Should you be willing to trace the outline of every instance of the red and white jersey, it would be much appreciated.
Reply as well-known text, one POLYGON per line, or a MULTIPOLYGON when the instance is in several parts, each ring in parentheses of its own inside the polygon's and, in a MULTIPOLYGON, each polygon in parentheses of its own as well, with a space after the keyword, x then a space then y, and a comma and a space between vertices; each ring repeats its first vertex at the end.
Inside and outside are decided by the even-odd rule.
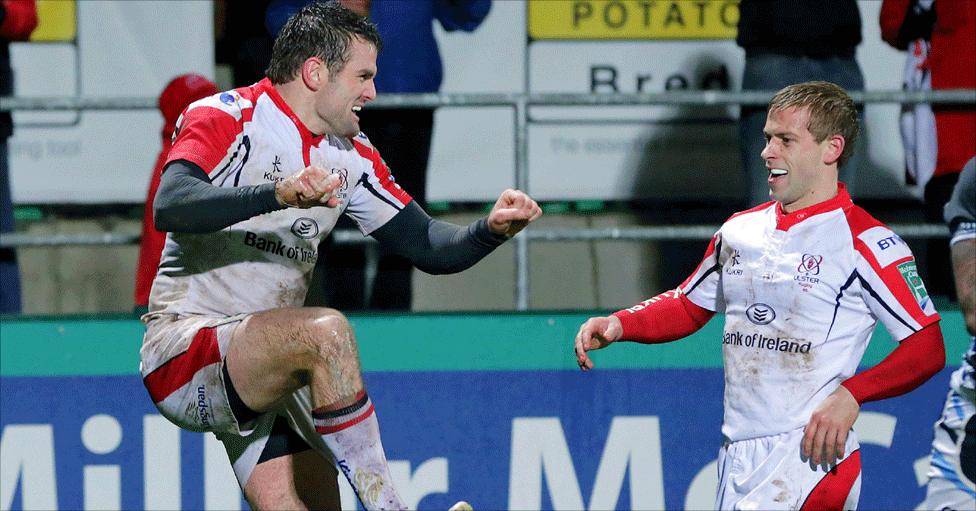
POLYGON ((224 316, 303 304, 321 240, 329 234, 342 212, 352 217, 365 235, 381 227, 412 199, 394 180, 379 154, 362 133, 353 139, 330 136, 314 136, 302 123, 266 78, 251 86, 224 92, 192 103, 178 121, 168 161, 187 160, 202 168, 216 187, 237 187, 280 181, 312 164, 341 176, 338 208, 285 209, 247 219, 217 232, 205 234, 169 233, 150 297, 150 314, 165 313, 220 315, 224 316))
POLYGON ((784 433, 806 425, 816 407, 857 369, 879 318, 896 342, 940 319, 917 272, 913 255, 904 240, 852 202, 842 183, 836 198, 786 215, 775 201, 731 216, 714 236, 699 267, 679 288, 691 301, 704 308, 725 314, 723 345, 725 379, 723 435, 734 441, 784 433))

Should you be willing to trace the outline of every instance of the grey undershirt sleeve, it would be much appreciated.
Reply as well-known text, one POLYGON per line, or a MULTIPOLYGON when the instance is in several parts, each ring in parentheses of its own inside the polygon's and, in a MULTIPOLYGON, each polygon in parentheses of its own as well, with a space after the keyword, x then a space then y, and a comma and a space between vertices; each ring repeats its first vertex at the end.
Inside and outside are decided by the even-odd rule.
POLYGON ((214 186, 200 167, 186 160, 176 160, 165 166, 154 202, 154 225, 158 230, 167 232, 200 233, 213 232, 258 215, 284 209, 275 199, 275 183, 227 188, 214 186))
POLYGON ((482 218, 465 227, 432 219, 424 210, 412 201, 385 224, 370 234, 387 248, 411 261, 419 269, 430 274, 446 274, 459 272, 468 268, 489 254, 498 246, 507 240, 506 236, 492 233, 488 228, 486 219, 482 218))

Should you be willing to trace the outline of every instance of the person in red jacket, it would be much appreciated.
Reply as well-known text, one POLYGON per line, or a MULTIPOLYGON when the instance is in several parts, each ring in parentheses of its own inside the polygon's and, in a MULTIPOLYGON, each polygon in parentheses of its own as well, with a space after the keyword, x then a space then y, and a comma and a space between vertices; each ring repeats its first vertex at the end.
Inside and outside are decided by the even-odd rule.
POLYGON ((160 181, 161 172, 172 143, 173 133, 179 116, 188 105, 198 99, 216 94, 218 90, 215 83, 198 74, 183 74, 175 78, 166 85, 159 97, 159 107, 164 119, 164 126, 162 132, 162 146, 154 166, 145 203, 140 247, 136 275, 135 308, 143 313, 147 307, 153 279, 155 278, 161 254, 165 241, 165 233, 157 230, 153 224, 153 203, 160 181))
MULTIPOLYGON (((917 60, 918 76, 925 78, 933 90, 976 88, 976 1, 884 0, 879 17, 882 39, 893 47, 910 51, 909 59, 917 60)), ((924 211, 928 222, 941 222, 944 205, 949 199, 960 172, 966 162, 976 154, 976 109, 954 105, 933 105, 930 112, 934 113, 934 134, 930 125, 918 130, 913 139, 906 138, 906 148, 909 158, 915 157, 915 171, 909 166, 909 183, 917 185, 924 195, 924 211)), ((935 292, 953 297, 955 293, 948 249, 943 240, 932 240, 926 245, 924 264, 925 277, 935 292)), ((919 120, 925 121, 926 105, 920 105, 913 110, 923 113, 919 120)))

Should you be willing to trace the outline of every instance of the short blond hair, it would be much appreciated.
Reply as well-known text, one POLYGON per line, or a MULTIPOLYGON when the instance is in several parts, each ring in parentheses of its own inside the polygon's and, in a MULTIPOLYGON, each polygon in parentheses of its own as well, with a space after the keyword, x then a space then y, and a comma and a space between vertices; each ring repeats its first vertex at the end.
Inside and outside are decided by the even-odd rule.
POLYGON ((845 146, 838 161, 838 166, 844 165, 852 155, 860 131, 858 114, 854 102, 844 89, 837 85, 826 81, 810 81, 785 87, 776 93, 770 101, 767 111, 780 111, 791 107, 808 108, 810 115, 807 128, 819 144, 833 135, 841 135, 845 141, 845 146))

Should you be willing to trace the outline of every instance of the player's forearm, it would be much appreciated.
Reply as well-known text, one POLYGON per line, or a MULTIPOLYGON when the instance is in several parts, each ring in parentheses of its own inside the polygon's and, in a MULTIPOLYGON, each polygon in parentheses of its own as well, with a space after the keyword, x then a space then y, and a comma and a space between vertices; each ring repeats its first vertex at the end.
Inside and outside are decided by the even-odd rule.
POLYGON ((168 232, 199 233, 215 232, 246 219, 284 208, 275 199, 274 183, 243 187, 223 188, 212 185, 203 170, 189 162, 179 160, 170 163, 164 170, 154 202, 154 224, 158 230, 168 232))
POLYGON ((447 274, 462 271, 470 267, 485 257, 507 239, 503 236, 494 234, 490 232, 484 219, 480 219, 467 226, 460 226, 432 219, 415 203, 411 202, 387 223, 372 233, 372 236, 394 252, 410 260, 419 269, 430 274, 447 274))
POLYGON ((945 365, 945 350, 942 334, 938 323, 933 323, 901 341, 898 347, 878 364, 871 368, 855 375, 842 383, 848 389, 859 404, 904 394, 916 388, 940 371, 945 365))
POLYGON ((972 335, 976 335, 976 237, 957 242, 951 246, 951 256, 957 294, 960 306, 963 313, 967 330, 972 335))
POLYGON ((623 329, 621 339, 645 343, 659 343, 673 341, 687 336, 695 332, 707 323, 715 313, 695 304, 677 290, 671 290, 632 307, 613 313, 621 322, 623 329))

